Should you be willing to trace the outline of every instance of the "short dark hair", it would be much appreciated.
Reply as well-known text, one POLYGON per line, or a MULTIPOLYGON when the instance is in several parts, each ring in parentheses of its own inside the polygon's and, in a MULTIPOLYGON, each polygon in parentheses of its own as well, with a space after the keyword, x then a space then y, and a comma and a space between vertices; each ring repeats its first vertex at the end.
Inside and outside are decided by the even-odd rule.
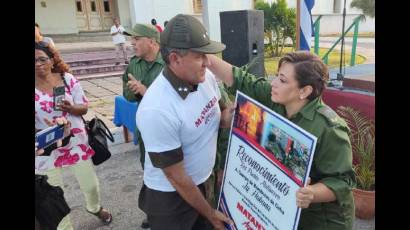
POLYGON ((151 21, 151 23, 152 25, 156 25, 157 24, 156 19, 153 18, 151 21))
POLYGON ((35 27, 36 27, 40 28, 39 24, 35 22, 35 27))
POLYGON ((186 49, 170 48, 169 47, 161 46, 160 50, 162 58, 166 64, 170 64, 169 59, 169 55, 173 52, 177 53, 181 56, 185 56, 188 52, 190 50, 186 49))
POLYGON ((312 93, 308 96, 308 100, 312 100, 322 95, 322 94, 326 87, 327 83, 329 79, 329 73, 327 65, 316 55, 310 52, 306 51, 298 51, 285 54, 280 60, 278 66, 278 70, 283 63, 292 63, 294 67, 295 73, 295 78, 300 88, 310 85, 313 89, 312 93))

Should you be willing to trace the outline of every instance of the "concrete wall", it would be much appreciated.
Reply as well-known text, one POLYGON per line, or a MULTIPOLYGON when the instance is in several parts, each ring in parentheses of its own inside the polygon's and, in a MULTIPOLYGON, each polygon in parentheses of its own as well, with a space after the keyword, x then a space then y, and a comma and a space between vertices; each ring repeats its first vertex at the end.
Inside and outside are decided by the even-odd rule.
POLYGON ((130 12, 129 0, 117 0, 117 3, 118 13, 121 25, 127 29, 130 29, 132 25, 131 19, 130 12))
POLYGON ((203 22, 208 31, 211 39, 217 41, 221 41, 220 22, 220 17, 219 13, 223 11, 246 10, 253 9, 253 0, 238 0, 234 1, 224 0, 202 0, 203 10, 203 22))
MULTIPOLYGON (((333 34, 337 33, 341 34, 342 30, 343 17, 342 14, 323 14, 323 15, 320 21, 320 34, 322 35, 333 34)), ((375 32, 375 20, 374 18, 366 17, 365 21, 360 22, 359 27, 359 33, 368 32, 375 32)), ((348 14, 346 15, 345 24, 345 30, 350 26, 353 21, 359 14, 348 14)), ((319 15, 312 15, 313 21, 315 21, 318 16, 319 15)), ((353 32, 354 27, 348 32, 353 32)))
POLYGON ((75 1, 59 0, 35 0, 35 20, 40 26, 42 34, 73 34, 78 33, 78 30, 76 22, 76 18, 75 11, 76 13, 75 5, 75 1), (41 2, 46 2, 46 7, 41 7, 41 2))
POLYGON ((132 24, 139 23, 145 23, 150 24, 152 18, 155 18, 158 24, 163 28, 164 21, 169 20, 176 15, 180 13, 187 14, 193 14, 193 8, 191 0, 175 0, 171 1, 165 0, 130 0, 130 4, 131 18, 132 24))

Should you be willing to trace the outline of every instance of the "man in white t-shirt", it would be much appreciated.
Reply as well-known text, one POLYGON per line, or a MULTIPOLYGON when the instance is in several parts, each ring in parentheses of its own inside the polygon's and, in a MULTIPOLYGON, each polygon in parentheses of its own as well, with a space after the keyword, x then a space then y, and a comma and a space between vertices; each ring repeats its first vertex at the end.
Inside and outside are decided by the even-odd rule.
POLYGON ((224 118, 231 115, 231 107, 221 111, 218 103, 221 96, 215 77, 207 68, 210 63, 206 54, 212 54, 220 52, 225 48, 224 44, 210 40, 206 30, 200 22, 192 16, 179 14, 170 20, 167 26, 160 36, 161 54, 166 64, 165 68, 147 90, 138 108, 136 120, 145 145, 144 183, 139 196, 139 206, 147 215, 152 230, 169 229, 224 229, 224 222, 231 224, 231 220, 222 213, 212 208, 205 198, 204 182, 208 179, 212 172, 215 162, 218 127, 226 126, 224 118))
POLYGON ((120 64, 119 59, 120 61, 121 51, 125 64, 127 64, 129 63, 127 57, 125 42, 126 42, 125 35, 124 37, 123 33, 125 30, 124 28, 120 23, 118 18, 114 18, 114 24, 111 28, 111 32, 110 32, 114 43, 116 47, 115 49, 116 51, 116 58, 117 60, 116 65, 118 65, 120 64))

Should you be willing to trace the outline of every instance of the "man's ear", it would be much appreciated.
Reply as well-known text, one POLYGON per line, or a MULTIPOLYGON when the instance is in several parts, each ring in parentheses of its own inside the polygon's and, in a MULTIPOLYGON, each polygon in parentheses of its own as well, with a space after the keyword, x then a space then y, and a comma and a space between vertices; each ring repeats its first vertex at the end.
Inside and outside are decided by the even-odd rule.
POLYGON ((168 57, 171 65, 179 64, 180 60, 179 61, 180 56, 178 54, 174 52, 170 53, 168 57))

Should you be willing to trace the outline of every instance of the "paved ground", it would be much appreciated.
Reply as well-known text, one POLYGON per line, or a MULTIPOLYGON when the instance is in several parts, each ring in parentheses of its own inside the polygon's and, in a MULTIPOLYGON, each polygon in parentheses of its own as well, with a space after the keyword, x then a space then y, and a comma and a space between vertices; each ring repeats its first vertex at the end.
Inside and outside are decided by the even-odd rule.
MULTIPOLYGON (((97 218, 87 213, 84 207, 84 200, 79 188, 78 184, 70 171, 65 171, 63 175, 66 186, 65 188, 65 196, 72 210, 70 215, 75 230, 92 230, 96 229, 103 230, 113 229, 118 230, 141 230, 139 226, 144 216, 143 212, 137 208, 137 199, 139 191, 142 185, 142 177, 143 173, 139 161, 139 152, 137 146, 131 143, 124 144, 121 133, 115 132, 116 143, 110 147, 113 154, 108 161, 96 167, 97 174, 100 180, 102 205, 110 210, 113 215, 113 222, 107 226, 103 225, 97 218)), ((364 220, 356 219, 353 230, 370 230, 375 229, 375 220, 364 220)))

